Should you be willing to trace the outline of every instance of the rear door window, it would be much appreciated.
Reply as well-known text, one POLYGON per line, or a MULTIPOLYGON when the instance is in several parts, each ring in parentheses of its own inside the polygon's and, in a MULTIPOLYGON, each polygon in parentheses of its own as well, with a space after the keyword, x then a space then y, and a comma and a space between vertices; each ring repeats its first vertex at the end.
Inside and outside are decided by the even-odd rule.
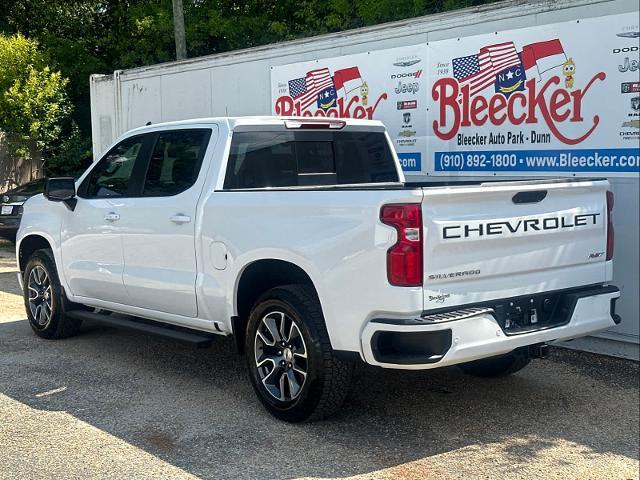
POLYGON ((171 196, 182 192, 193 186, 197 179, 201 168, 203 156, 207 146, 211 131, 207 129, 182 130, 163 132, 159 133, 152 152, 147 170, 143 191, 143 196, 171 196))
POLYGON ((300 186, 395 182, 399 180, 392 154, 385 135, 381 132, 280 131, 252 131, 234 133, 232 141, 224 188, 231 189, 294 187, 300 186))

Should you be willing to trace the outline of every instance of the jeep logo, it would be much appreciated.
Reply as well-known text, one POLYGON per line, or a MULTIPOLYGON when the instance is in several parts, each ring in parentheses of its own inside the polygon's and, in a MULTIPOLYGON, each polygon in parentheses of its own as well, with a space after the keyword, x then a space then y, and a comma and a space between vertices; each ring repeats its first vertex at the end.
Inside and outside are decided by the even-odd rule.
POLYGON ((419 91, 419 83, 417 82, 405 83, 400 81, 399 80, 398 85, 395 89, 396 94, 406 93, 410 93, 415 94, 419 91))
POLYGON ((630 72, 634 72, 638 70, 639 68, 639 64, 638 60, 632 59, 628 58, 630 57, 625 57, 623 63, 618 66, 619 72, 624 73, 628 71, 630 72))

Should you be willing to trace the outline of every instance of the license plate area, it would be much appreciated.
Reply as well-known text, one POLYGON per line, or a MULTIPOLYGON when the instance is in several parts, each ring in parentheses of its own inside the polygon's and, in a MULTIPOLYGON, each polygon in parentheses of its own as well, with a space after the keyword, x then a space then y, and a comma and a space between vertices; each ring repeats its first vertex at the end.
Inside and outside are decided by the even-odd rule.
POLYGON ((13 211, 13 206, 11 205, 5 205, 1 207, 0 214, 3 215, 11 215, 13 211))
POLYGON ((575 304, 573 296, 560 293, 549 293, 511 299, 493 305, 495 317, 506 335, 523 333, 555 327, 568 323, 575 304))
MULTIPOLYGON (((557 327, 568 324, 580 299, 595 296, 615 293, 619 293, 618 287, 611 285, 591 285, 572 289, 554 291, 524 296, 489 301, 448 308, 423 311, 420 321, 435 322, 442 322, 455 321, 481 314, 491 314, 497 322, 506 335, 514 335, 557 327)), ((614 303, 617 298, 611 300, 611 311, 612 321, 618 324, 621 318, 615 314, 614 303)))

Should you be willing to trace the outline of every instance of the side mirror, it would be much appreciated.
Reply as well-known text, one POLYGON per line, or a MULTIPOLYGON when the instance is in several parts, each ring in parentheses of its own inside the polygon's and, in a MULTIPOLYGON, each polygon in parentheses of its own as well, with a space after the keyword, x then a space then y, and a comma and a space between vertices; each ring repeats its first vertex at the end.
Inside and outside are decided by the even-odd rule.
POLYGON ((51 201, 58 202, 63 202, 72 211, 74 210, 77 203, 76 194, 75 181, 73 177, 60 177, 56 178, 49 178, 46 183, 44 193, 45 198, 51 201))

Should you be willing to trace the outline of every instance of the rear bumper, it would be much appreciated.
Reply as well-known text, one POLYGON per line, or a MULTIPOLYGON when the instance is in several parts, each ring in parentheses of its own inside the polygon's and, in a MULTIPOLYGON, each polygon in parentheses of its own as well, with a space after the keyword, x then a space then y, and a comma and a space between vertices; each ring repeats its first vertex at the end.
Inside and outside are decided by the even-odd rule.
POLYGON ((408 369, 428 369, 457 364, 507 353, 517 348, 542 343, 571 339, 587 335, 613 327, 621 321, 614 311, 615 301, 621 295, 617 287, 608 286, 586 290, 577 297, 568 321, 562 325, 523 333, 507 334, 489 308, 465 308, 457 319, 445 321, 429 322, 424 319, 373 319, 365 326, 361 338, 364 358, 367 363, 385 368, 408 369))

